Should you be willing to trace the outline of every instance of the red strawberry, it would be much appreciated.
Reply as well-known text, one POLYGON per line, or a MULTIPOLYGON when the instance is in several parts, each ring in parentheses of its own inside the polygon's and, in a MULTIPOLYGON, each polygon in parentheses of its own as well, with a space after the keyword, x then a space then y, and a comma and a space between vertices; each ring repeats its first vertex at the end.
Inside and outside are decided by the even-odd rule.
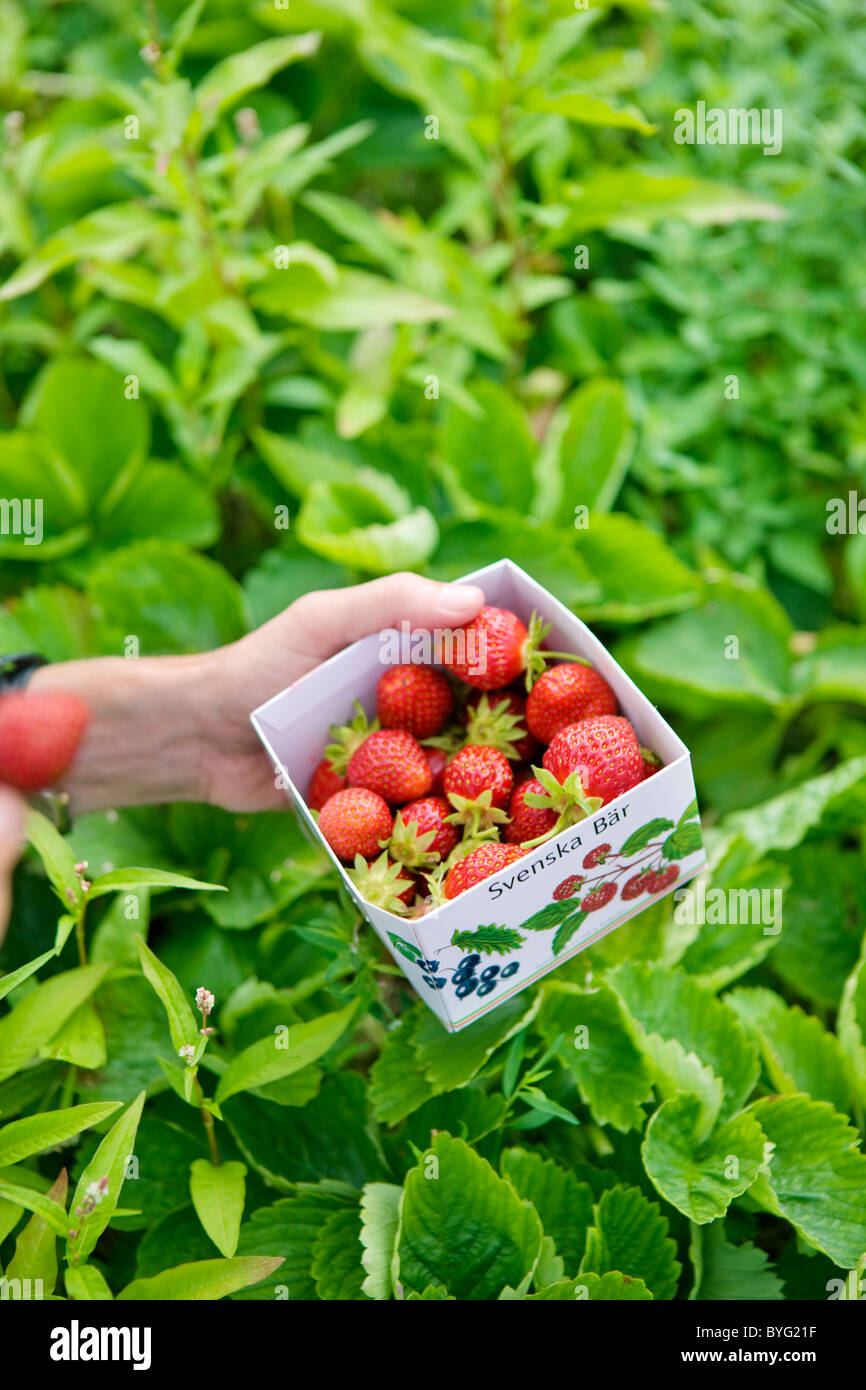
POLYGON ((611 845, 606 843, 597 846, 587 853, 583 860, 583 867, 587 869, 596 867, 604 863, 611 850, 611 845))
POLYGON ((658 755, 645 747, 641 747, 640 751, 642 756, 643 774, 642 780, 645 780, 658 771, 663 765, 662 761, 658 755))
POLYGON ((412 867, 429 866, 447 858, 458 842, 458 830, 445 819, 451 815, 452 807, 445 798, 433 796, 407 803, 396 816, 389 849, 392 858, 412 867))
POLYGON ((584 883, 584 877, 580 875, 574 874, 569 876, 558 885, 554 890, 552 895, 554 900, 559 901, 573 897, 584 883))
POLYGON ((443 795, 442 779, 448 760, 448 755, 446 751, 437 747, 424 747, 422 751, 430 769, 432 780, 430 791, 431 795, 439 796, 443 795))
POLYGON ((636 899, 648 890, 648 881, 651 876, 652 871, 646 870, 627 880, 622 889, 621 895, 623 899, 628 901, 636 899))
POLYGON ((557 734, 543 758, 543 765, 563 784, 570 774, 576 774, 586 797, 600 797, 603 805, 621 795, 642 780, 643 767, 638 740, 632 727, 626 719, 618 716, 596 716, 568 726, 557 734))
POLYGON ((514 691, 501 690, 488 693, 479 691, 470 696, 465 711, 468 743, 496 747, 512 761, 528 761, 536 754, 537 741, 527 730, 526 713, 527 701, 514 691))
POLYGON ((568 653, 541 651, 540 646, 551 626, 543 623, 536 613, 532 613, 529 631, 519 617, 509 610, 485 605, 474 619, 454 632, 452 659, 443 663, 448 670, 477 690, 495 690, 507 686, 525 673, 527 690, 549 660, 558 657, 564 660, 583 660, 568 653))
POLYGON ((562 664, 548 669, 540 676, 530 692, 526 707, 526 719, 531 733, 542 743, 549 744, 561 729, 588 717, 615 714, 617 707, 616 697, 610 686, 592 666, 579 664, 562 664))
POLYGON ((598 910, 606 906, 617 895, 617 885, 611 881, 599 885, 590 891, 580 904, 581 910, 586 912, 598 910))
POLYGON ((648 874, 647 891, 654 895, 666 891, 678 879, 679 869, 675 864, 658 869, 648 874))
POLYGON ((492 805, 503 809, 507 807, 513 787, 513 774, 506 756, 494 748, 475 745, 469 745, 454 755, 447 766, 443 778, 443 785, 446 795, 455 794, 475 801, 486 790, 492 791, 492 805))
POLYGON ((519 844, 525 841, 535 840, 551 831, 556 824, 558 817, 555 810, 528 805, 524 799, 527 794, 544 795, 544 788, 537 779, 532 778, 522 781, 512 794, 509 805, 510 822, 505 826, 504 835, 505 841, 512 844, 519 844))
POLYGON ((432 775, 422 748, 413 736, 401 730, 388 729, 371 733, 353 754, 347 769, 347 779, 350 786, 362 786, 376 792, 391 804, 398 804, 425 796, 432 786, 432 775))
POLYGON ((442 673, 432 667, 417 665, 401 665, 387 669, 380 678, 377 688, 377 712, 382 728, 404 729, 418 739, 430 737, 439 733, 452 711, 454 702, 450 685, 442 673))
POLYGON ((307 801, 308 806, 314 810, 321 810, 328 799, 339 790, 345 789, 346 785, 345 777, 339 774, 328 759, 322 759, 314 771, 308 788, 307 801))
POLYGON ((523 856, 524 851, 518 846, 498 843, 483 844, 451 867, 444 881, 444 897, 450 900, 492 875, 502 870, 523 856))
POLYGON ((47 691, 43 693, 13 692, 0 697, 0 781, 22 791, 33 791, 56 786, 70 767, 90 719, 89 707, 76 694, 60 691, 47 691))
POLYGON ((380 842, 390 838, 393 822, 392 813, 383 798, 373 791, 359 787, 351 787, 336 793, 326 802, 319 815, 318 826, 321 833, 335 854, 343 860, 352 861, 358 854, 367 859, 378 855, 381 848, 380 842))
POLYGON ((369 864, 361 855, 356 856, 354 866, 348 872, 362 897, 373 905, 401 916, 406 915, 416 896, 416 883, 403 865, 390 860, 388 853, 384 852, 369 864))

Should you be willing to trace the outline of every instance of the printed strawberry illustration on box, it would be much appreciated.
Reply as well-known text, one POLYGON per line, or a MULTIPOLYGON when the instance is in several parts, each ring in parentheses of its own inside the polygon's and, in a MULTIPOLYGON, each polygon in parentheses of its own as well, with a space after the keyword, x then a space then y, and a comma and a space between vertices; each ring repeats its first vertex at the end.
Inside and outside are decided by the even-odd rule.
POLYGON ((449 1031, 463 1028, 695 875, 705 860, 688 750, 586 626, 518 567, 506 559, 466 577, 485 590, 486 605, 437 664, 398 665, 379 634, 360 640, 254 712, 252 720, 307 830, 330 855, 348 890, 407 978, 449 1031))

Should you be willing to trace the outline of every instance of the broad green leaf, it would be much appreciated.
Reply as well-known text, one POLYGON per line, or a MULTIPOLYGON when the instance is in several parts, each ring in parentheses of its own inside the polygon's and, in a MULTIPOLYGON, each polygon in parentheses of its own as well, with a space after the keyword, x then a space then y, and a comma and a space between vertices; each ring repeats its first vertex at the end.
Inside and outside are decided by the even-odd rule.
POLYGON ((542 1231, 540 1219, 530 1204, 519 1199, 510 1183, 498 1177, 488 1163, 462 1141, 440 1132, 418 1166, 412 1169, 405 1180, 398 1249, 400 1281, 405 1290, 422 1291, 429 1284, 441 1284, 458 1299, 481 1300, 495 1298, 506 1283, 516 1287, 533 1269, 541 1251, 542 1231))
POLYGON ((425 1011, 411 1040, 416 1057, 415 1063, 436 1090, 451 1090, 466 1083, 478 1072, 494 1051, 532 1021, 540 1000, 518 995, 504 1003, 494 1011, 454 1035, 445 1032, 435 1015, 425 1011))
POLYGON ((866 1107, 866 938, 864 938, 864 951, 854 970, 846 983, 840 1004, 837 1021, 837 1030, 840 1044, 845 1054, 860 1107, 866 1107))
POLYGON ((70 905, 66 895, 68 891, 80 898, 80 888, 75 871, 76 860, 68 842, 45 816, 32 808, 28 811, 26 827, 27 837, 41 858, 48 877, 65 908, 70 905))
POLYGON ((432 1097, 435 1093, 434 1086, 423 1074, 412 1044, 414 1034, 423 1019, 419 1005, 414 1011, 404 1014, 402 1020, 388 1031, 381 1049, 370 1070, 369 1098, 376 1120, 393 1127, 432 1097))
POLYGON ((565 1040, 557 1056, 575 1076, 581 1096, 589 1106, 597 1124, 610 1124, 618 1130, 641 1129, 646 1121, 643 1106, 652 1096, 652 1078, 641 1052, 632 1039, 617 996, 602 979, 591 991, 566 983, 556 983, 546 993, 537 1026, 549 1044, 564 1033, 565 1040))
POLYGON ((0 1179, 0 1201, 5 1201, 38 1215, 57 1236, 65 1239, 68 1235, 70 1218, 59 1204, 47 1195, 33 1189, 0 1179))
POLYGON ((424 324, 452 318, 455 312, 450 306, 398 285, 382 277, 358 270, 341 269, 333 286, 320 283, 315 293, 298 293, 287 271, 279 271, 265 284, 252 292, 254 306, 275 317, 281 315, 323 332, 350 332, 388 324, 424 324))
POLYGON ((289 1025, 287 1032, 260 1039, 235 1057, 221 1077, 217 1087, 216 1099, 219 1104, 241 1091, 250 1090, 287 1077, 307 1066, 326 1053, 344 1033, 356 1011, 355 1001, 341 1010, 324 1015, 310 1022, 289 1025))
POLYGON ((224 1162, 217 1166, 204 1158, 193 1161, 190 1172, 190 1192, 195 1209, 204 1228, 224 1257, 232 1258, 237 1246, 245 1199, 245 1187, 246 1165, 236 1162, 224 1162))
POLYGON ((861 1150, 859 1133, 826 1102, 813 1100, 802 1094, 756 1100, 749 1109, 774 1147, 766 1174, 760 1174, 749 1194, 763 1209, 790 1222, 808 1246, 822 1251, 844 1269, 855 1269, 866 1248, 866 1209, 862 1200, 866 1185, 866 1157, 861 1150))
POLYGON ((104 1027, 92 1000, 87 1000, 67 1019, 50 1042, 40 1049, 40 1056, 66 1062, 87 1070, 95 1070, 103 1066, 106 1060, 106 1043, 104 1027))
POLYGON ((688 823, 679 826, 666 838, 661 847, 662 856, 669 861, 675 861, 689 856, 701 848, 703 841, 700 826, 694 823, 688 823))
POLYGON ((594 602, 601 597, 601 584, 578 553, 571 534, 540 523, 522 514, 501 508, 494 514, 474 520, 442 521, 440 543, 430 568, 436 578, 447 580, 459 579, 469 570, 492 563, 506 555, 566 604, 575 607, 594 602))
POLYGON ((672 1299, 676 1291, 681 1267, 676 1257, 676 1244, 668 1235, 668 1222, 656 1204, 650 1201, 637 1188, 618 1185, 602 1193, 594 1208, 592 1224, 588 1230, 587 1247, 580 1274, 594 1273, 600 1275, 615 1271, 642 1281, 656 1299, 672 1299))
POLYGON ((411 509, 408 497, 384 475, 375 478, 372 470, 359 470, 357 480, 351 483, 314 482, 303 501, 296 524, 298 538, 309 549, 333 563, 374 574, 383 574, 423 565, 435 549, 438 541, 438 528, 432 515, 424 506, 411 509))
POLYGON ((700 600, 702 583, 660 535, 633 517, 620 512, 606 514, 596 511, 590 513, 586 527, 573 532, 577 556, 601 586, 601 598, 586 603, 584 612, 592 617, 619 622, 634 622, 694 607, 700 600))
POLYGON ((727 833, 743 835, 757 856, 773 850, 787 850, 799 845, 809 830, 817 825, 835 802, 866 781, 866 755, 840 763, 830 771, 808 780, 794 788, 758 806, 726 816, 722 826, 727 833))
MULTIPOLYGON (((45 439, 16 429, 0 437, 0 492, 10 507, 9 519, 0 535, 0 555, 33 562, 59 558, 77 550, 87 542, 90 533, 85 521, 87 507, 81 480, 45 439)), ((26 623, 27 613, 19 601, 14 618, 4 610, 1 631, 4 642, 13 641, 10 650, 16 649, 15 631, 17 623, 26 623)))
POLYGON ((861 704, 866 703, 866 632, 863 628, 839 627, 822 631, 813 650, 795 663, 792 674, 794 687, 805 704, 823 701, 849 701, 861 704))
POLYGON ((583 1273, 573 1279, 561 1281, 526 1297, 525 1301, 651 1301, 654 1297, 642 1279, 615 1271, 609 1271, 600 1277, 592 1273, 583 1273))
POLYGON ((182 1047, 189 1046, 196 1048, 201 1040, 198 1023, 186 995, 176 977, 155 955, 140 937, 135 937, 142 971, 163 1004, 168 1020, 174 1050, 178 1056, 182 1047))
POLYGON ((575 90, 553 93, 547 95, 533 90, 524 104, 528 110, 557 114, 579 123, 594 126, 631 129, 646 135, 654 133, 657 127, 648 122, 635 107, 618 107, 601 98, 575 90))
POLYGON ((182 1264, 152 1277, 134 1280, 118 1293, 116 1301, 214 1301, 257 1283, 271 1275, 283 1262, 281 1257, 240 1256, 230 1259, 218 1259, 182 1264))
POLYGON ((482 381, 472 387, 472 394, 478 408, 473 415, 455 404, 448 405, 442 435, 442 459, 458 499, 463 495, 467 509, 476 503, 511 507, 524 512, 528 511, 532 493, 532 471, 537 449, 526 414, 512 392, 492 381, 482 381))
POLYGON ((701 1133, 701 1103, 697 1096, 681 1094, 663 1102, 649 1121, 641 1151, 647 1174, 661 1195, 694 1222, 702 1225, 724 1215, 731 1201, 749 1188, 764 1160, 764 1137, 759 1124, 748 1111, 716 1125, 708 1138, 701 1133))
POLYGON ((593 1194, 588 1185, 580 1182, 568 1170, 536 1153, 517 1148, 503 1150, 501 1161, 501 1175, 509 1180, 519 1195, 534 1206, 541 1220, 545 1235, 553 1238, 556 1254, 562 1257, 566 1270, 578 1271, 585 1251, 587 1230, 592 1220, 593 1194))
MULTIPOLYGON (((41 1214, 34 1213, 17 1238, 14 1254, 5 1272, 6 1279, 26 1278, 43 1281, 42 1295, 50 1295, 53 1291, 57 1276, 56 1242, 57 1232, 41 1214)), ((65 1212, 68 1181, 66 1169, 63 1169, 50 1190, 45 1194, 48 1199, 56 1204, 61 1212, 65 1212)))
POLYGON ((143 539, 157 538, 203 548, 213 545, 219 536, 220 526, 217 508, 208 490, 177 465, 151 461, 144 465, 112 507, 102 515, 101 524, 107 540, 114 546, 121 546, 143 539))
POLYGON ((788 869, 791 880, 784 893, 784 925, 773 955, 772 968, 796 994, 827 1010, 837 1010, 847 979, 857 964, 864 927, 860 898, 862 879, 862 854, 858 851, 840 847, 837 841, 824 838, 798 845, 778 861, 788 869))
POLYGON ((74 969, 53 977, 36 986, 14 1009, 0 1020, 0 1081, 12 1075, 28 1062, 52 1039, 68 1017, 92 994, 105 977, 109 966, 101 964, 74 969))
POLYGON ((620 999, 633 1028, 633 1037, 649 1062, 658 1089, 666 1099, 682 1090, 701 1097, 706 1132, 718 1117, 728 1118, 740 1108, 755 1086, 759 1072, 758 1051, 746 1035, 735 1014, 698 983, 679 969, 667 969, 659 963, 626 963, 609 972, 608 981, 620 999))
POLYGON ((56 954, 53 949, 0 978, 0 1000, 35 973, 49 960, 56 954))
POLYGON ((776 1275, 766 1253, 748 1242, 738 1245, 730 1244, 725 1237, 724 1222, 720 1220, 702 1227, 693 1224, 689 1255, 695 1270, 695 1285, 689 1296, 690 1300, 707 1301, 778 1301, 784 1297, 782 1282, 776 1275))
POLYGON ((826 1100, 843 1113, 851 1110, 851 1082, 846 1069, 845 1055, 838 1039, 826 1031, 818 1018, 807 1014, 798 1006, 788 1006, 780 996, 766 988, 739 988, 725 996, 725 1003, 734 1010, 746 1030, 757 1042, 772 1088, 780 1094, 800 1092, 810 1094, 814 1100, 826 1100))
POLYGON ((143 1090, 133 1103, 123 1112, 103 1139, 92 1158, 80 1176, 71 1204, 70 1219, 75 1222, 76 1237, 67 1240, 67 1258, 70 1263, 79 1264, 85 1262, 111 1218, 118 1204, 129 1157, 133 1154, 136 1134, 145 1098, 143 1090), (77 1210, 85 1201, 88 1187, 107 1178, 108 1182, 104 1197, 88 1215, 80 1215, 77 1210))
POLYGON ((93 879, 89 897, 93 898, 112 892, 135 889, 143 886, 158 887, 172 887, 203 891, 226 891, 224 886, 191 878, 187 876, 157 869, 135 868, 123 868, 108 872, 93 879))
POLYGON ((119 1108, 119 1102, 78 1105, 65 1110, 47 1111, 5 1124, 0 1130, 0 1166, 15 1164, 30 1156, 66 1143, 76 1135, 107 1118, 119 1108))
POLYGON ((486 1093, 481 1084, 472 1083, 436 1096, 427 1101, 409 1116, 400 1136, 400 1140, 414 1145, 420 1150, 427 1146, 438 1129, 443 1129, 475 1146, 486 1136, 503 1127, 507 1112, 507 1102, 504 1096, 495 1092, 486 1093))
POLYGON ((163 219, 138 201, 114 203, 87 214, 79 221, 52 235, 32 257, 19 266, 0 289, 0 300, 9 300, 31 292, 59 270, 77 260, 89 258, 119 261, 133 254, 160 230, 163 219))
POLYGON ((200 138, 214 126, 221 111, 237 102, 247 93, 266 84, 275 73, 297 61, 314 55, 318 51, 321 35, 315 32, 263 41, 231 55, 212 67, 195 89, 195 104, 200 119, 193 127, 193 133, 200 138))
POLYGON ((765 859, 728 875, 723 867, 713 872, 704 897, 699 896, 707 879, 697 878, 680 896, 676 896, 675 920, 678 924, 699 927, 694 940, 690 942, 680 960, 683 967, 707 988, 715 992, 756 966, 781 943, 783 917, 787 929, 787 908, 790 877, 785 867, 765 859))
POLYGON ((370 1183, 365 1185, 361 1197, 361 1219, 360 1242, 363 1248, 361 1260, 366 1276, 361 1287, 368 1297, 375 1300, 386 1300, 392 1298, 395 1292, 394 1267, 397 1239, 399 1231, 402 1188, 388 1183, 370 1183))
POLYGON ((312 1273, 313 1251, 317 1239, 331 1215, 343 1209, 351 1199, 345 1193, 329 1190, 327 1183, 316 1186, 302 1184, 295 1195, 260 1208, 242 1225, 238 1247, 241 1255, 279 1256, 282 1262, 262 1281, 238 1295, 244 1300, 271 1301, 282 1295, 292 1301, 310 1301, 318 1297, 312 1273))
POLYGON ((68 1267, 65 1272, 65 1285, 68 1297, 75 1301, 113 1301, 113 1294, 103 1274, 95 1265, 87 1264, 80 1267, 68 1267))
POLYGON ((343 1208, 329 1216, 316 1239, 313 1248, 312 1273, 319 1299, 330 1301, 366 1301, 366 1295, 363 1291, 364 1271, 362 1260, 364 1252, 361 1242, 361 1210, 356 1205, 343 1208))
POLYGON ((651 227, 661 220, 669 218, 682 219, 697 226, 727 224, 736 219, 778 220, 786 214, 778 204, 736 187, 681 175, 667 176, 645 173, 632 166, 605 169, 581 179, 579 185, 565 186, 575 224, 582 229, 607 226, 612 222, 626 221, 635 227, 651 227))
POLYGON ((559 408, 547 432, 536 466, 536 495, 532 510, 540 519, 569 527, 575 525, 576 507, 583 506, 589 511, 602 513, 610 510, 626 475, 633 439, 623 387, 620 382, 599 378, 580 386, 559 408))

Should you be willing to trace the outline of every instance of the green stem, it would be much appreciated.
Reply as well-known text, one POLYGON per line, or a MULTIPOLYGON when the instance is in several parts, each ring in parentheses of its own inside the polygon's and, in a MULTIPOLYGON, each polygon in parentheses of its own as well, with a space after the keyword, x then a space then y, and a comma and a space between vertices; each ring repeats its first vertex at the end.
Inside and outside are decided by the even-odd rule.
POLYGON ((87 966, 87 952, 85 934, 85 919, 87 903, 85 899, 83 903, 80 914, 76 921, 75 932, 80 966, 87 966))
POLYGON ((200 1114, 204 1125, 212 1164, 216 1167, 220 1166, 220 1157, 217 1143, 213 1116, 206 1109, 204 1105, 204 1096, 197 1075, 194 1079, 194 1087, 199 1106, 200 1114))

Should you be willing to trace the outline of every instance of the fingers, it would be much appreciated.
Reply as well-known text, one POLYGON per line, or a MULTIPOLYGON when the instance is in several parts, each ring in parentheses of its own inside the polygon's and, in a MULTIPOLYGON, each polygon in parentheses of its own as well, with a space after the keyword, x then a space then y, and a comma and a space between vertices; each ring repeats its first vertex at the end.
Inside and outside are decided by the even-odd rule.
POLYGON ((10 885, 12 871, 20 855, 23 841, 23 806, 19 798, 5 787, 0 787, 0 943, 4 937, 9 914, 11 898, 10 885))
POLYGON ((478 586, 440 583, 411 573, 398 573, 347 589, 309 593, 298 600, 277 622, 287 620, 303 630, 305 650, 318 661, 324 660, 358 638, 408 622, 412 629, 457 628, 473 618, 484 604, 484 593, 478 586))

